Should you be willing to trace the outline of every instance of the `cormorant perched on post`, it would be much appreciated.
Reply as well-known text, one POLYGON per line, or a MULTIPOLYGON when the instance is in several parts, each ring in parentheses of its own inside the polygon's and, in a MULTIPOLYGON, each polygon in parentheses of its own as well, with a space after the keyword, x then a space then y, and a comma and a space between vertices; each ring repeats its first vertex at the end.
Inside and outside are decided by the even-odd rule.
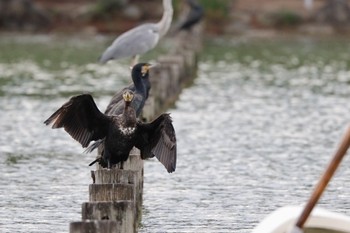
POLYGON ((115 164, 126 161, 131 150, 134 146, 141 150, 141 159, 150 158, 156 156, 165 167, 169 173, 174 172, 176 167, 176 141, 175 132, 169 114, 162 114, 152 122, 148 123, 143 123, 137 120, 135 111, 132 106, 132 102, 135 97, 133 91, 127 90, 123 92, 124 107, 123 112, 118 115, 106 115, 100 112, 95 103, 91 95, 87 94, 80 95, 73 97, 47 119, 44 123, 47 125, 52 124, 52 128, 63 128, 76 140, 84 147, 87 147, 91 141, 97 141, 87 149, 90 152, 102 144, 102 156, 96 159, 93 163, 98 162, 104 167, 110 168, 115 164))
POLYGON ((149 79, 149 71, 152 65, 147 63, 140 63, 135 65, 132 69, 131 74, 133 83, 116 93, 112 98, 105 111, 105 114, 110 115, 117 115, 122 113, 124 107, 124 103, 122 95, 125 90, 130 90, 134 92, 134 99, 131 106, 135 109, 137 118, 141 112, 148 97, 151 86, 149 79))
MULTIPOLYGON (((123 95, 124 91, 129 90, 134 92, 134 97, 131 105, 134 109, 138 118, 141 113, 145 103, 148 97, 151 86, 149 79, 149 71, 152 65, 148 63, 140 63, 135 65, 132 69, 131 74, 133 83, 116 93, 112 98, 105 111, 105 115, 118 115, 122 113, 124 108, 124 104, 123 95)), ((95 143, 95 146, 99 146, 98 151, 98 157, 101 157, 103 149, 104 141, 106 139, 101 139, 95 143)))

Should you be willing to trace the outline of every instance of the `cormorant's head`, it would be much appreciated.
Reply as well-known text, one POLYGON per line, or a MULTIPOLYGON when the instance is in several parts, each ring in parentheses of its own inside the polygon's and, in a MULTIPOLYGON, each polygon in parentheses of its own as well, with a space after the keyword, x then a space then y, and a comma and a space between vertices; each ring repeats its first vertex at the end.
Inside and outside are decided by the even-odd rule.
POLYGON ((134 75, 144 77, 148 76, 149 72, 150 69, 152 65, 148 63, 139 63, 135 65, 132 69, 132 73, 133 77, 134 75))
POLYGON ((128 103, 130 103, 132 100, 134 96, 134 93, 132 91, 128 90, 126 90, 125 92, 124 90, 123 97, 124 101, 128 103))

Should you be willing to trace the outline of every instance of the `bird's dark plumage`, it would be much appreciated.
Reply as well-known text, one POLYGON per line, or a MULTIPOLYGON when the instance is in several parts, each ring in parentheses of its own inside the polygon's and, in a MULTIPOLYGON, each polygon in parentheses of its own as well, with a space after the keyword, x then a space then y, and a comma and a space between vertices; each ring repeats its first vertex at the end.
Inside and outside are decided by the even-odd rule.
POLYGON ((185 20, 180 25, 178 28, 178 30, 189 30, 203 18, 204 14, 204 10, 202 6, 195 0, 187 0, 188 5, 189 3, 190 9, 190 10, 185 20))
POLYGON ((87 94, 77 96, 73 97, 66 103, 48 118, 44 123, 47 125, 53 123, 52 128, 63 128, 76 140, 84 147, 88 146, 90 141, 98 139, 105 135, 108 129, 109 125, 109 117, 101 113, 98 109, 91 95, 87 94))
MULTIPOLYGON (((149 79, 149 70, 152 65, 147 63, 139 63, 132 68, 131 75, 133 83, 116 93, 112 98, 105 111, 105 115, 118 115, 122 113, 125 105, 123 98, 123 93, 126 91, 131 91, 135 94, 131 104, 136 113, 136 117, 139 117, 141 113, 145 103, 148 97, 151 86, 149 79)), ((101 139, 101 143, 97 143, 93 144, 98 148, 98 158, 96 161, 100 159, 104 150, 104 139, 101 139)), ((105 165, 101 159, 99 163, 103 166, 105 165)))
POLYGON ((90 152, 101 145, 102 151, 102 156, 91 163, 98 162, 104 167, 111 168, 112 165, 126 161, 131 150, 134 146, 140 149, 142 159, 150 158, 156 156, 159 161, 163 164, 169 173, 175 171, 176 165, 176 141, 175 132, 169 114, 163 114, 153 121, 149 123, 144 123, 137 120, 135 110, 131 105, 134 95, 129 89, 123 93, 124 109, 122 113, 118 115, 106 115, 100 112, 96 106, 91 95, 85 94, 73 97, 44 122, 47 125, 52 124, 54 129, 63 127, 74 139, 81 143, 83 147, 87 147, 91 141, 96 141, 86 150, 90 152))
POLYGON ((105 111, 105 114, 110 115, 117 115, 122 113, 124 106, 124 102, 122 96, 123 93, 127 90, 134 92, 134 98, 132 102, 132 107, 135 109, 137 117, 139 116, 141 112, 148 97, 151 86, 149 79, 149 70, 152 65, 147 63, 140 63, 135 65, 132 69, 131 74, 133 83, 116 93, 112 98, 105 111))
POLYGON ((138 133, 136 142, 135 146, 140 150, 142 159, 152 158, 152 157, 156 156, 159 161, 165 166, 168 172, 172 172, 175 171, 176 165, 176 140, 175 131, 173 127, 171 118, 169 114, 164 113, 150 123, 146 124, 141 122, 138 126, 138 133))

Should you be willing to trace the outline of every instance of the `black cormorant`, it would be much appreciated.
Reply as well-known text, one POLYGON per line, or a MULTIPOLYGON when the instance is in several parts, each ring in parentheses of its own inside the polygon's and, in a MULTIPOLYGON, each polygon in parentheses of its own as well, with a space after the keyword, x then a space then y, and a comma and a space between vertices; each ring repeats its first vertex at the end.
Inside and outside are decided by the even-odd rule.
MULTIPOLYGON (((105 111, 105 115, 118 115, 122 113, 124 108, 124 101, 122 96, 125 90, 129 90, 134 92, 134 97, 132 102, 132 106, 136 113, 136 117, 139 117, 141 113, 145 103, 148 97, 151 86, 149 78, 149 69, 153 66, 148 63, 140 63, 132 67, 131 74, 132 79, 133 83, 116 93, 112 98, 105 111)), ((102 146, 104 145, 104 139, 101 139, 95 146, 99 145, 98 156, 101 157, 102 150, 103 150, 102 146)))
POLYGON ((134 92, 134 99, 131 105, 135 109, 137 118, 141 112, 148 97, 151 86, 149 79, 149 71, 152 65, 147 63, 137 63, 132 69, 131 74, 133 83, 116 93, 112 98, 105 111, 105 114, 110 115, 117 115, 122 113, 124 106, 124 102, 122 96, 125 90, 130 90, 134 92))
POLYGON ((165 167, 169 173, 174 172, 176 167, 176 138, 170 115, 165 113, 161 115, 153 121, 149 123, 144 123, 137 120, 135 111, 132 106, 132 102, 135 97, 133 92, 126 90, 123 94, 124 109, 122 113, 118 115, 107 115, 100 112, 95 103, 91 95, 87 94, 80 95, 73 97, 47 119, 44 123, 47 125, 52 124, 52 128, 63 128, 76 140, 84 147, 87 147, 91 141, 97 141, 88 148, 89 152, 102 145, 102 156, 97 159, 92 163, 98 162, 104 167, 110 168, 115 164, 126 161, 131 150, 134 146, 140 150, 142 159, 150 158, 156 156, 165 167))
POLYGON ((190 10, 185 20, 179 25, 178 30, 189 30, 203 18, 204 14, 204 10, 202 6, 195 0, 187 0, 188 5, 190 6, 190 10))

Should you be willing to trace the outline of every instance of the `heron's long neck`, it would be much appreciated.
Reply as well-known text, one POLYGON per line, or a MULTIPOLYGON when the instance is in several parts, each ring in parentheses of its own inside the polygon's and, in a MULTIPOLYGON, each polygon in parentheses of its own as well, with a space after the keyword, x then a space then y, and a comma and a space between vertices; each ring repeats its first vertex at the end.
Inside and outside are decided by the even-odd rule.
POLYGON ((173 15, 173 11, 172 0, 163 0, 163 4, 164 12, 162 18, 158 23, 158 25, 160 29, 160 37, 162 37, 166 34, 170 27, 172 20, 173 15))

